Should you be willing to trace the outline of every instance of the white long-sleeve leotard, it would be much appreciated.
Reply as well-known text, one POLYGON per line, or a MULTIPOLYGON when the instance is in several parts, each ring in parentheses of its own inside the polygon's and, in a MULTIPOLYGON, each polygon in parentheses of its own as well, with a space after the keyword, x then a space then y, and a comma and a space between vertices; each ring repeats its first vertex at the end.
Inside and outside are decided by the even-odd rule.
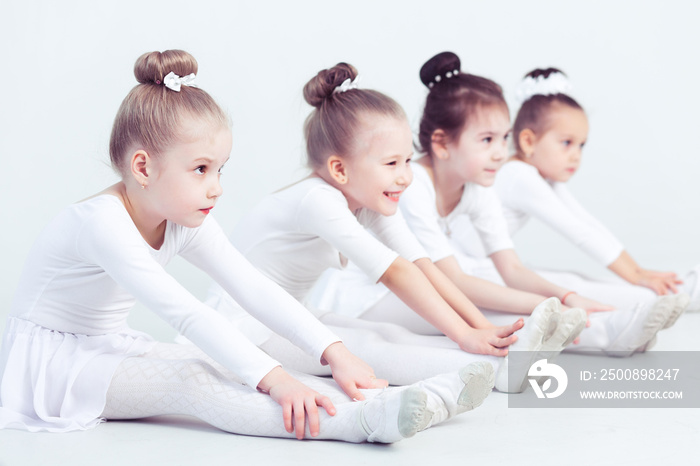
POLYGON ((509 233, 513 235, 526 224, 531 217, 535 217, 563 235, 573 243, 604 265, 610 265, 624 250, 623 245, 609 230, 578 203, 563 182, 549 182, 542 178, 535 167, 519 160, 514 160, 505 164, 496 178, 495 188, 502 202, 504 214, 508 223, 509 233))
POLYGON ((58 332, 88 335, 103 335, 123 331, 127 326, 127 314, 138 299, 225 367, 237 374, 253 388, 270 370, 279 364, 251 343, 224 317, 198 300, 162 268, 176 253, 208 273, 244 308, 266 325, 309 353, 319 358, 327 346, 339 340, 294 299, 253 267, 230 243, 214 219, 209 216, 199 228, 187 228, 168 222, 163 246, 155 251, 144 241, 120 200, 113 195, 101 195, 66 208, 45 230, 30 253, 9 315, 58 332))
POLYGON ((498 198, 493 190, 471 183, 466 184, 461 198, 457 206, 444 218, 437 211, 436 192, 433 183, 424 167, 416 163, 413 167, 414 177, 413 182, 401 197, 400 206, 409 227, 427 250, 432 261, 436 262, 454 254, 454 243, 453 232, 459 232, 459 250, 473 257, 486 257, 498 251, 515 247, 509 235, 498 198))
POLYGON ((358 266, 373 282, 377 282, 397 257, 401 256, 412 262, 428 255, 411 233, 401 215, 385 216, 365 208, 354 213, 349 210, 347 201, 343 194, 320 178, 310 177, 267 197, 245 217, 241 221, 232 235, 232 242, 255 266, 302 302, 313 285, 325 270, 332 267, 343 268, 348 259, 358 266))

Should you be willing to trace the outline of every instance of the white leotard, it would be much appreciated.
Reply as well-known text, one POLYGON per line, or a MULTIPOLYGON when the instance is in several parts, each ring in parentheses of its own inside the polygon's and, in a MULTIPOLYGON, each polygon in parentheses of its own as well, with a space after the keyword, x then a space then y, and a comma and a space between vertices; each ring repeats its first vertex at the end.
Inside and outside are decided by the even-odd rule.
POLYGON ((385 216, 367 209, 361 209, 354 213, 349 210, 347 201, 341 192, 321 179, 313 176, 267 197, 239 223, 231 238, 234 245, 259 269, 300 301, 304 300, 312 286, 325 270, 331 268, 344 268, 348 259, 358 266, 373 282, 377 282, 392 263, 399 255, 412 262, 427 255, 406 225, 401 215, 385 216))
POLYGON ((230 243, 213 218, 207 218, 199 228, 187 228, 168 222, 162 247, 157 250, 150 247, 141 236, 120 200, 113 195, 101 195, 66 208, 40 235, 28 257, 9 316, 0 354, 0 427, 12 406, 33 404, 21 400, 33 392, 37 412, 60 401, 41 400, 42 396, 54 398, 82 396, 75 387, 91 387, 90 403, 83 399, 64 402, 73 406, 77 418, 86 409, 94 419, 104 404, 104 395, 113 370, 124 358, 148 351, 154 343, 148 335, 128 329, 127 316, 137 298, 214 359, 254 388, 269 371, 279 364, 253 344, 228 320, 193 296, 164 270, 163 266, 177 253, 211 275, 247 310, 266 325, 319 359, 327 346, 339 340, 294 299, 253 267, 230 243))
POLYGON ((508 223, 509 233, 513 235, 524 226, 531 217, 535 217, 560 233, 603 265, 609 265, 621 254, 624 248, 621 242, 601 223, 581 206, 569 191, 565 183, 548 181, 542 178, 535 167, 519 160, 514 160, 505 164, 496 178, 495 188, 502 202, 504 214, 508 223))

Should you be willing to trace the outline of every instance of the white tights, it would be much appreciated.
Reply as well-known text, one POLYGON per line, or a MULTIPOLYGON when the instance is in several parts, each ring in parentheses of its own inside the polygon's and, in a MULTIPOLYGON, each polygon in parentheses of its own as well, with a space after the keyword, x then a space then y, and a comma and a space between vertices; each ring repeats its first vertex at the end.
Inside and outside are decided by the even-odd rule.
MULTIPOLYGON (((378 377, 388 380, 391 385, 408 385, 440 374, 455 371, 477 361, 484 361, 490 363, 496 371, 502 358, 467 353, 459 349, 458 345, 445 336, 429 336, 416 334, 399 325, 383 322, 375 322, 328 313, 318 318, 332 331, 341 338, 350 351, 369 364, 374 370, 378 377)), ((286 367, 308 374, 323 376, 330 375, 330 369, 281 337, 274 335, 259 346, 286 367)))
MULTIPOLYGON (((224 431, 245 435, 293 438, 295 433, 288 433, 284 428, 281 407, 271 397, 245 385, 233 374, 215 362, 195 346, 159 343, 152 351, 141 356, 128 358, 121 363, 114 375, 108 392, 103 417, 110 419, 134 419, 166 414, 180 414, 194 416, 224 431)), ((337 410, 336 416, 329 416, 323 408, 319 408, 321 428, 317 439, 333 439, 354 442, 367 442, 369 433, 365 427, 381 422, 381 406, 372 401, 382 390, 363 390, 367 402, 352 402, 333 381, 294 372, 295 377, 311 388, 331 398, 337 410)), ((307 428, 306 437, 311 439, 307 428)))
MULTIPOLYGON (((580 344, 567 346, 566 352, 601 351, 609 349, 619 338, 624 331, 628 333, 623 337, 631 342, 632 347, 638 336, 628 332, 635 329, 635 322, 638 321, 637 332, 643 343, 652 338, 655 333, 644 326, 643 321, 656 302, 658 298, 651 290, 626 284, 619 281, 599 282, 589 280, 575 273, 561 272, 541 273, 547 279, 583 295, 599 300, 604 303, 619 306, 615 311, 592 313, 589 318, 589 325, 580 333, 580 344)), ((391 322, 423 335, 440 335, 438 330, 414 312, 393 293, 387 293, 384 297, 361 315, 361 319, 376 322, 391 322)), ((509 313, 481 309, 486 318, 495 325, 510 325, 520 316, 509 313)), ((503 281, 496 269, 484 267, 470 272, 476 276, 503 285, 503 281)), ((654 321, 654 317, 649 317, 649 321, 654 321)))

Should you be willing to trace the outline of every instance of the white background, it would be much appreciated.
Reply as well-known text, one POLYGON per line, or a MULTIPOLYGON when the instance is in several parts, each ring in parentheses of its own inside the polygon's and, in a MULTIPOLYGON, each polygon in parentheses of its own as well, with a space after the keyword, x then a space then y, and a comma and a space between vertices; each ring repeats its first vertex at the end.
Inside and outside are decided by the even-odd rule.
MULTIPOLYGON (((615 232, 639 262, 648 267, 686 272, 700 260, 699 224, 698 139, 700 93, 698 79, 698 7, 687 1, 423 1, 212 1, 48 1, 2 0, 0 7, 0 96, 0 218, 0 329, 9 307, 26 253, 42 227, 64 206, 89 196, 117 180, 108 164, 108 143, 112 120, 121 101, 135 82, 131 68, 142 52, 181 47, 199 60, 199 83, 227 109, 233 120, 234 149, 223 179, 225 194, 213 213, 227 230, 264 195, 304 176, 302 122, 310 110, 300 94, 304 83, 319 70, 344 60, 356 66, 363 76, 362 86, 388 93, 403 105, 415 130, 426 91, 417 77, 420 66, 437 51, 452 50, 462 58, 463 70, 489 77, 503 86, 509 101, 520 78, 533 67, 557 66, 573 80, 575 96, 589 114, 591 130, 582 169, 569 184, 578 199, 615 232)), ((529 264, 582 270, 600 276, 605 270, 551 232, 532 224, 517 237, 518 252, 529 264)), ((193 292, 203 298, 208 279, 181 261, 169 269, 193 292)), ((140 307, 132 316, 132 325, 166 339, 173 333, 140 307)))

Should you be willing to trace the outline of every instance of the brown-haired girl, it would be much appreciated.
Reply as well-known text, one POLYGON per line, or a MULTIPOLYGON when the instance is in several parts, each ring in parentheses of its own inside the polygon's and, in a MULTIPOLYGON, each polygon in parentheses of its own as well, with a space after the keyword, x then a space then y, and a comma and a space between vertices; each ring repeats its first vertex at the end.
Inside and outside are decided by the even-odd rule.
POLYGON ((371 368, 349 353, 342 343, 293 298, 260 273, 233 248, 210 214, 222 192, 219 179, 232 147, 229 119, 208 93, 196 87, 197 62, 186 52, 174 50, 143 54, 134 65, 138 83, 123 101, 114 123, 110 146, 111 161, 122 180, 95 196, 66 208, 43 232, 30 252, 8 320, 0 352, 0 426, 31 430, 66 431, 91 428, 106 419, 131 419, 163 414, 191 414, 225 431, 259 436, 328 438, 356 442, 395 442, 436 422, 426 407, 428 400, 439 405, 440 395, 451 392, 457 399, 465 388, 453 373, 402 389, 359 392, 356 387, 383 387, 387 382, 375 380, 371 368), (354 404, 335 383, 301 374, 293 376, 248 340, 233 324, 192 296, 162 268, 177 253, 208 273, 250 313, 320 361, 328 362, 335 377, 351 395, 364 400, 354 404), (164 344, 127 327, 127 316, 137 298, 198 346, 164 344))
POLYGON ((577 172, 581 162, 582 152, 588 136, 588 119, 581 105, 570 96, 571 85, 564 73, 555 68, 533 70, 525 76, 516 93, 521 105, 514 123, 514 156, 502 169, 495 186, 502 203, 510 234, 515 234, 531 217, 535 217, 557 231, 624 280, 593 281, 574 273, 550 271, 540 272, 552 282, 621 307, 628 306, 635 301, 653 301, 656 296, 688 289, 694 296, 692 309, 700 309, 700 292, 689 283, 685 287, 675 273, 654 271, 642 268, 626 251, 620 241, 600 222, 581 206, 568 189, 566 183, 577 172))

